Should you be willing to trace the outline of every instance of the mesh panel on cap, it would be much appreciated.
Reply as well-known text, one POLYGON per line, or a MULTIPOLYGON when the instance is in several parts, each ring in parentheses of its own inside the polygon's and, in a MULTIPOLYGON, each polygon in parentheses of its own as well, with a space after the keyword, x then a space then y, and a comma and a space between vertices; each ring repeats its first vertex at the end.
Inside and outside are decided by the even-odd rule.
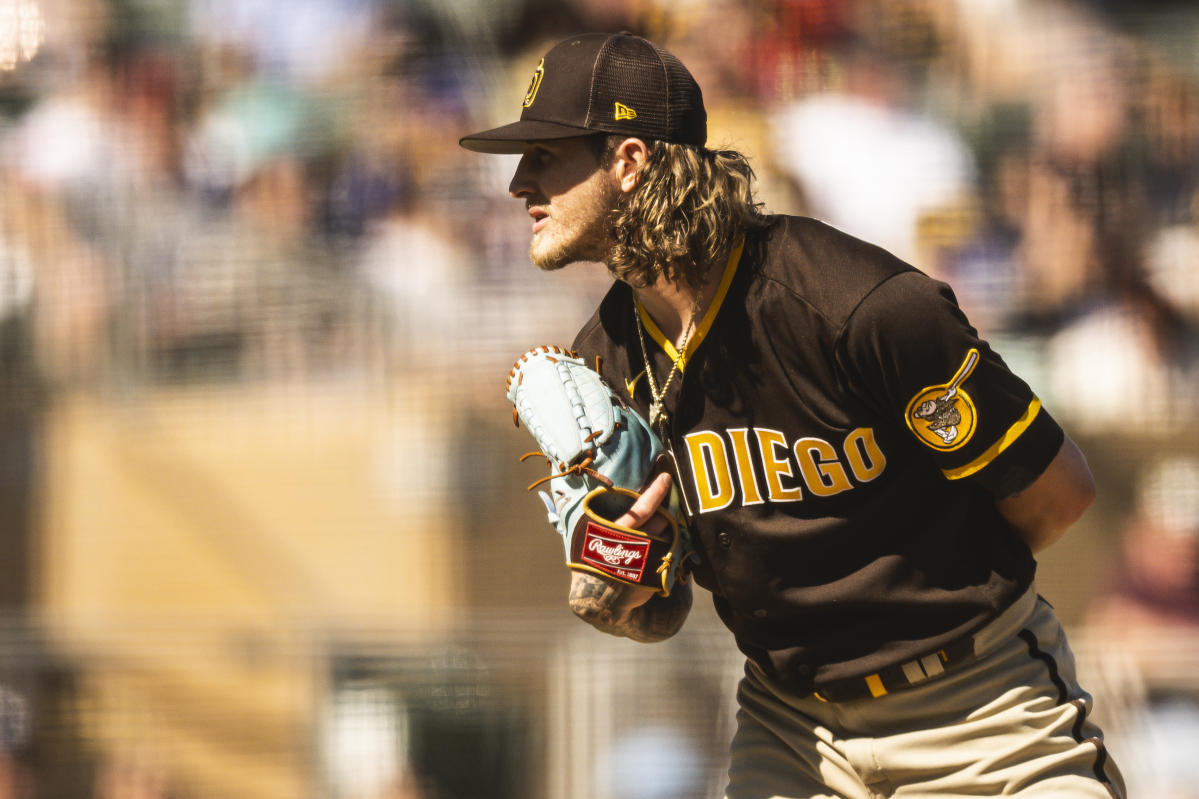
POLYGON ((680 61, 667 51, 653 44, 654 49, 666 71, 669 90, 668 100, 669 106, 668 124, 671 137, 689 143, 703 145, 706 141, 706 113, 703 107, 701 90, 689 72, 680 61))
POLYGON ((667 110, 663 101, 667 94, 667 74, 656 52, 643 40, 628 36, 613 36, 602 49, 596 63, 588 127, 615 132, 637 133, 652 138, 665 138, 667 134, 667 110), (614 115, 617 101, 636 111, 636 118, 617 120, 614 115))

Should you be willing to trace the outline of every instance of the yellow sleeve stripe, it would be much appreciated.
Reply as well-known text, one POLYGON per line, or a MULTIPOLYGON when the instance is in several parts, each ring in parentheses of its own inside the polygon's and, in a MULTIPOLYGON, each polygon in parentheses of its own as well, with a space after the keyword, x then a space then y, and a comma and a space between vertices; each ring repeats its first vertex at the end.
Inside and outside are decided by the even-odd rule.
POLYGON ((1024 414, 990 447, 977 458, 966 465, 952 469, 943 471, 947 479, 955 480, 967 477, 983 469, 1017 440, 1032 423, 1038 414, 1041 407, 1041 402, 1038 397, 1034 396, 1024 414))
POLYGON ((864 678, 872 697, 877 698, 886 694, 887 692, 878 674, 872 674, 864 678))

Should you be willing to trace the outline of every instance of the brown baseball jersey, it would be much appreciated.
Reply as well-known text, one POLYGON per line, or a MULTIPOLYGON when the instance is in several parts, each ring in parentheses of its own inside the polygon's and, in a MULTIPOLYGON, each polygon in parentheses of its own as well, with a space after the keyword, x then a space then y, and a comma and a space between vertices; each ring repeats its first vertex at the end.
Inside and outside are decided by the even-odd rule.
MULTIPOLYGON (((722 274, 717 295, 697 325, 664 402, 669 418, 661 431, 677 455, 680 484, 693 514, 691 532, 699 560, 694 579, 712 592, 717 610, 745 654, 789 688, 807 693, 827 681, 860 676, 926 655, 992 621, 1031 585, 1035 563, 1029 550, 994 504, 1031 483, 1057 454, 1064 435, 1031 391, 984 342, 960 310, 950 289, 878 248, 811 219, 780 216, 736 245, 722 274)), ((677 351, 639 306, 629 286, 617 281, 576 339, 574 349, 599 362, 601 373, 631 405, 646 416, 652 399, 637 323, 640 316, 656 387, 666 384, 677 351)))

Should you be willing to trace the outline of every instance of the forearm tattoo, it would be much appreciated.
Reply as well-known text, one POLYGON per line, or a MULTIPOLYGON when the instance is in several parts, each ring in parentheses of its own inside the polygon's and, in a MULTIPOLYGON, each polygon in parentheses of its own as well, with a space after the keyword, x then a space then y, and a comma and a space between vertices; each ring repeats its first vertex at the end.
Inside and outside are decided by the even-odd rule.
POLYGON ((626 607, 634 588, 598 576, 576 571, 570 590, 569 605, 575 614, 596 628, 611 635, 630 638, 640 642, 657 642, 673 636, 682 626, 691 608, 692 592, 690 583, 681 580, 676 583, 668 597, 655 595, 643 604, 632 608, 626 607))

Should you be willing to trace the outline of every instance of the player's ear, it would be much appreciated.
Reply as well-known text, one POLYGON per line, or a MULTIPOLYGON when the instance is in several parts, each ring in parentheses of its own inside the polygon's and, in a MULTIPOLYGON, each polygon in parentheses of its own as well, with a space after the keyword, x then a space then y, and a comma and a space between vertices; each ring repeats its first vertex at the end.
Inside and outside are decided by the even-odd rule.
POLYGON ((640 181, 640 172, 648 159, 650 152, 649 146, 640 138, 631 137, 625 139, 618 144, 614 151, 611 167, 618 184, 622 192, 629 192, 636 188, 640 181))

